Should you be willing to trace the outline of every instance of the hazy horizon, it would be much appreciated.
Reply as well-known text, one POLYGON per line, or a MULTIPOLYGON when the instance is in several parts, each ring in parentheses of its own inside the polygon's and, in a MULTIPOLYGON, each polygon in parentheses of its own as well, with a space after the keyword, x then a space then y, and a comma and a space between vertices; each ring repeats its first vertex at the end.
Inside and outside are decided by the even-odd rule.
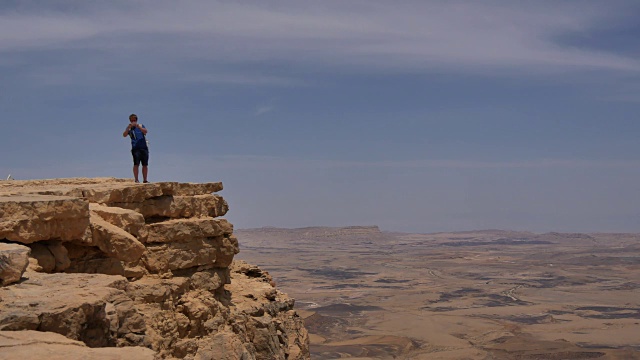
POLYGON ((597 231, 591 232, 567 231, 534 231, 515 229, 499 229, 495 228, 458 230, 448 231, 422 232, 413 232, 397 230, 389 230, 381 228, 376 225, 355 225, 333 226, 309 225, 308 226, 292 227, 281 227, 271 226, 251 227, 241 228, 235 227, 234 231, 261 230, 268 230, 272 229, 279 230, 299 230, 323 228, 330 229, 342 229, 354 227, 378 227, 381 233, 419 234, 422 235, 445 234, 450 233, 482 233, 505 232, 528 233, 532 233, 538 235, 544 235, 556 233, 563 234, 582 234, 586 235, 597 234, 603 235, 612 234, 637 234, 637 232, 601 232, 597 231))
POLYGON ((386 231, 425 233, 485 229, 508 229, 539 232, 640 232, 640 157, 638 139, 640 132, 640 22, 640 3, 633 1, 442 2, 336 1, 309 3, 286 0, 270 2, 174 1, 103 2, 63 1, 7 1, 0 3, 0 120, 5 137, 1 144, 0 179, 10 174, 16 179, 71 177, 132 177, 129 141, 121 136, 131 112, 150 130, 150 181, 224 181, 223 195, 231 207, 228 218, 237 228, 375 225, 386 231))

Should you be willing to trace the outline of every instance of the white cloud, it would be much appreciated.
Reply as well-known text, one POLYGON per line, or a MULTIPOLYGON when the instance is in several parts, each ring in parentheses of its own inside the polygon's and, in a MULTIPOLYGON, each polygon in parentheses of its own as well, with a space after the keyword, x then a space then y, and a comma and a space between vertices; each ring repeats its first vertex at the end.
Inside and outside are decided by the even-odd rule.
POLYGON ((260 106, 255 112, 255 116, 260 116, 269 112, 273 111, 275 108, 275 107, 271 105, 268 105, 264 106, 260 106))
POLYGON ((538 71, 580 69, 598 69, 640 71, 640 63, 634 58, 598 50, 564 45, 558 38, 575 34, 586 34, 628 20, 624 2, 593 2, 579 1, 570 3, 542 2, 523 3, 487 1, 443 2, 337 1, 313 2, 286 1, 262 2, 183 1, 158 0, 154 1, 95 3, 76 2, 78 10, 74 12, 40 6, 36 10, 23 7, 14 11, 3 10, 0 14, 0 53, 26 50, 94 48, 103 51, 107 57, 122 51, 137 51, 141 56, 170 58, 176 63, 190 59, 203 59, 219 63, 248 63, 264 61, 310 67, 342 67, 418 71, 429 69, 480 71, 503 69, 538 71))
POLYGON ((304 86, 308 84, 305 81, 290 77, 265 75, 245 73, 216 73, 190 74, 182 77, 182 80, 189 82, 195 82, 217 84, 244 85, 260 85, 286 87, 299 86, 304 86))

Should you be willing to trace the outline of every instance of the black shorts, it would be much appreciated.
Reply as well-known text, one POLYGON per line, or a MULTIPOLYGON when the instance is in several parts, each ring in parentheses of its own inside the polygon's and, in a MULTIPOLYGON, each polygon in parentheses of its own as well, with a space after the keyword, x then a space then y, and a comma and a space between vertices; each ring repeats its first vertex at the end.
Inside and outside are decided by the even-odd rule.
POLYGON ((148 149, 132 149, 131 151, 133 158, 134 166, 138 166, 141 162, 143 166, 148 166, 148 164, 149 154, 148 149))

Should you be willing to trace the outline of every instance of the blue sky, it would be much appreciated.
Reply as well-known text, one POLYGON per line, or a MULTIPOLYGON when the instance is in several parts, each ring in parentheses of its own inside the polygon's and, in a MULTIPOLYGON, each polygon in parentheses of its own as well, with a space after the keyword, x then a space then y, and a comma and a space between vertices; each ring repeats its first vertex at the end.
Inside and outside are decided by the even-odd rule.
POLYGON ((285 1, 12 1, 0 1, 0 119, 2 131, 0 176, 19 179, 104 176, 131 177, 130 144, 120 136, 133 112, 150 131, 150 181, 223 181, 231 210, 228 217, 237 227, 379 225, 383 230, 425 232, 496 228, 538 231, 640 231, 640 42, 640 4, 636 1, 327 1, 317 2, 285 1))

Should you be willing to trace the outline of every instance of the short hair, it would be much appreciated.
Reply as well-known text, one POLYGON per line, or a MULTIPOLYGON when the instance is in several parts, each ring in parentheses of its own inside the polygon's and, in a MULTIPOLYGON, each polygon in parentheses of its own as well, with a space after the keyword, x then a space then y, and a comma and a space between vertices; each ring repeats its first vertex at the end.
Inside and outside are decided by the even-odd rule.
POLYGON ((138 118, 136 114, 131 114, 129 117, 129 119, 133 118, 137 119, 138 118))

